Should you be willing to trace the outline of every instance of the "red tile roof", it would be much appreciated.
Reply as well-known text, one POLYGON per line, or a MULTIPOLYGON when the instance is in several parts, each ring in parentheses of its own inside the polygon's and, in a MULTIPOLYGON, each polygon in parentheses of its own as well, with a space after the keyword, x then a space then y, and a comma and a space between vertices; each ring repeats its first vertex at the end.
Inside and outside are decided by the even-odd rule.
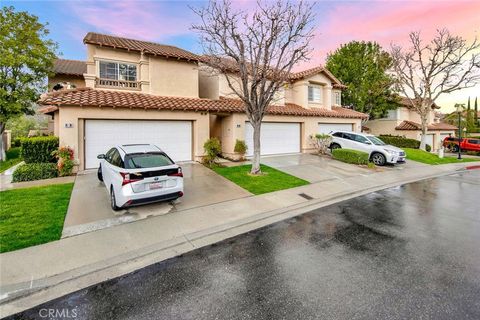
POLYGON ((62 59, 57 59, 54 63, 54 73, 58 75, 64 75, 83 76, 83 74, 87 72, 87 66, 85 61, 74 60, 62 59))
POLYGON ((195 61, 199 61, 200 57, 197 55, 188 51, 173 46, 160 44, 152 42, 138 40, 103 34, 88 32, 83 41, 84 43, 114 48, 124 49, 124 50, 140 52, 157 56, 195 61))
POLYGON ((334 82, 334 87, 341 88, 345 88, 346 86, 342 84, 340 80, 339 80, 328 70, 323 66, 318 66, 313 68, 305 70, 295 73, 291 73, 290 78, 291 81, 297 81, 314 75, 320 73, 324 73, 326 74, 328 78, 334 82))
MULTIPOLYGON (((410 99, 406 97, 400 97, 400 99, 399 104, 400 104, 408 108, 412 108, 413 106, 412 101, 415 101, 415 99, 410 99)), ((432 109, 440 109, 441 107, 434 103, 432 105, 432 109)))
MULTIPOLYGON (((44 106, 39 112, 48 113, 58 110, 58 106, 82 106, 124 108, 136 108, 166 110, 195 111, 225 112, 230 113, 237 112, 241 113, 245 110, 242 102, 236 99, 222 98, 217 100, 193 98, 158 96, 148 94, 129 92, 99 90, 88 88, 80 88, 53 92, 43 95, 38 103, 44 106)), ((283 106, 279 105, 273 105, 267 108, 267 114, 278 115, 307 116, 350 118, 367 118, 367 115, 350 109, 339 107, 332 107, 332 110, 321 108, 315 108, 307 109, 294 104, 287 103, 283 106)))
MULTIPOLYGON (((394 128, 397 130, 421 130, 421 124, 419 124, 415 122, 405 120, 396 127, 394 128)), ((428 127, 427 127, 429 131, 442 130, 455 130, 459 129, 455 126, 445 123, 435 123, 428 125, 428 127)))

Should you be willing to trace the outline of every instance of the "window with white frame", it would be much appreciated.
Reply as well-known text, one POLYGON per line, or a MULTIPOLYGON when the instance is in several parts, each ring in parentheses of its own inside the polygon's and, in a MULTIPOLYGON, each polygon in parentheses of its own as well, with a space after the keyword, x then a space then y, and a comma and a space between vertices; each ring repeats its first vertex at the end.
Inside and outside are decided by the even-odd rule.
POLYGON ((104 61, 100 61, 99 64, 100 69, 99 74, 100 79, 105 79, 127 81, 137 81, 137 68, 135 64, 131 64, 115 62, 104 61))
POLYGON ((309 85, 308 88, 308 101, 311 102, 315 102, 317 103, 322 102, 322 88, 319 86, 309 85))
POLYGON ((341 93, 339 92, 333 92, 332 95, 333 104, 336 105, 340 106, 341 104, 341 93))

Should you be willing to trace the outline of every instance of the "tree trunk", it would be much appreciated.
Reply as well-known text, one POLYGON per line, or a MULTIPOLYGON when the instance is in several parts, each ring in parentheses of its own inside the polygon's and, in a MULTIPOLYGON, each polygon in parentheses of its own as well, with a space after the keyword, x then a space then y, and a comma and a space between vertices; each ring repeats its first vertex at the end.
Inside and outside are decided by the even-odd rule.
POLYGON ((260 163, 260 150, 261 146, 260 142, 261 122, 262 121, 257 121, 259 122, 252 122, 253 130, 254 128, 253 137, 254 147, 252 163, 251 174, 252 174, 256 175, 261 174, 260 163))
MULTIPOLYGON (((421 138, 420 149, 426 151, 426 136, 428 131, 427 116, 421 115, 421 133, 422 131, 421 138)), ((431 146, 432 148, 434 147, 432 146, 431 146)))
POLYGON ((3 134, 5 129, 5 123, 0 123, 0 161, 2 161, 6 160, 6 149, 5 151, 6 146, 4 146, 3 134))

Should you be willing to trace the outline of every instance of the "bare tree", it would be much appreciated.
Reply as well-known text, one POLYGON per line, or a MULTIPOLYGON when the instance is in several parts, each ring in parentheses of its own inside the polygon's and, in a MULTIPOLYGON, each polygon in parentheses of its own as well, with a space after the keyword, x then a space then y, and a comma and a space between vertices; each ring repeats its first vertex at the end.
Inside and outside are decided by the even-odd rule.
POLYGON ((430 43, 424 44, 421 39, 420 32, 412 32, 409 36, 412 47, 406 50, 396 44, 391 46, 391 55, 393 59, 393 70, 397 79, 397 89, 409 99, 415 111, 420 115, 422 132, 420 149, 425 150, 428 119, 428 114, 436 100, 443 94, 447 94, 458 90, 475 86, 480 80, 480 42, 476 39, 469 45, 466 40, 461 37, 452 35, 447 29, 440 29, 430 43))
POLYGON ((255 11, 251 13, 241 10, 233 10, 231 0, 211 1, 204 7, 197 9, 192 9, 200 18, 200 22, 191 28, 199 33, 205 57, 204 63, 212 69, 221 73, 225 78, 231 90, 244 104, 246 114, 254 130, 253 136, 254 146, 251 174, 261 174, 260 165, 260 137, 261 123, 268 106, 275 99, 275 95, 289 79, 292 67, 299 62, 308 60, 311 49, 309 44, 313 36, 313 4, 301 1, 293 3, 286 1, 266 2, 258 1, 255 11))

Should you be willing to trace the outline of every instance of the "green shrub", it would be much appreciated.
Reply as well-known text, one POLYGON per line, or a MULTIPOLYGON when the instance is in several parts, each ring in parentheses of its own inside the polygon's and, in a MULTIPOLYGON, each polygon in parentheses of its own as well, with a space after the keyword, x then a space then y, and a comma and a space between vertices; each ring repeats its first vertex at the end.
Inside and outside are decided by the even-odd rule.
POLYGON ((15 159, 20 157, 21 148, 19 147, 13 147, 6 151, 6 158, 7 160, 11 159, 15 159))
POLYGON ((13 139, 12 140, 11 145, 12 149, 14 147, 20 147, 21 145, 21 138, 15 138, 13 139))
POLYGON ((56 164, 52 163, 30 163, 21 165, 14 171, 12 180, 13 182, 30 181, 44 179, 53 178, 58 176, 58 172, 56 164))
POLYGON ((214 165, 217 161, 218 156, 220 155, 222 150, 220 141, 216 138, 215 137, 207 140, 204 144, 204 149, 205 155, 203 158, 203 163, 208 166, 210 166, 214 165))
POLYGON ((427 152, 430 152, 431 150, 431 146, 428 144, 426 144, 426 148, 425 148, 427 152))
POLYGON ((418 149, 420 146, 420 141, 414 139, 406 138, 401 136, 385 135, 380 135, 379 138, 387 144, 401 148, 409 148, 418 149))
POLYGON ((237 153, 242 154, 242 155, 246 154, 248 148, 244 140, 238 140, 237 138, 234 148, 234 152, 237 153))
POLYGON ((332 150, 332 155, 334 159, 344 162, 353 164, 364 165, 368 165, 369 161, 369 154, 361 151, 349 149, 336 149, 332 150))
POLYGON ((38 137, 26 138, 22 139, 22 157, 26 163, 41 163, 56 162, 55 156, 52 153, 57 150, 59 146, 59 142, 58 137, 50 136, 44 136, 38 137))

